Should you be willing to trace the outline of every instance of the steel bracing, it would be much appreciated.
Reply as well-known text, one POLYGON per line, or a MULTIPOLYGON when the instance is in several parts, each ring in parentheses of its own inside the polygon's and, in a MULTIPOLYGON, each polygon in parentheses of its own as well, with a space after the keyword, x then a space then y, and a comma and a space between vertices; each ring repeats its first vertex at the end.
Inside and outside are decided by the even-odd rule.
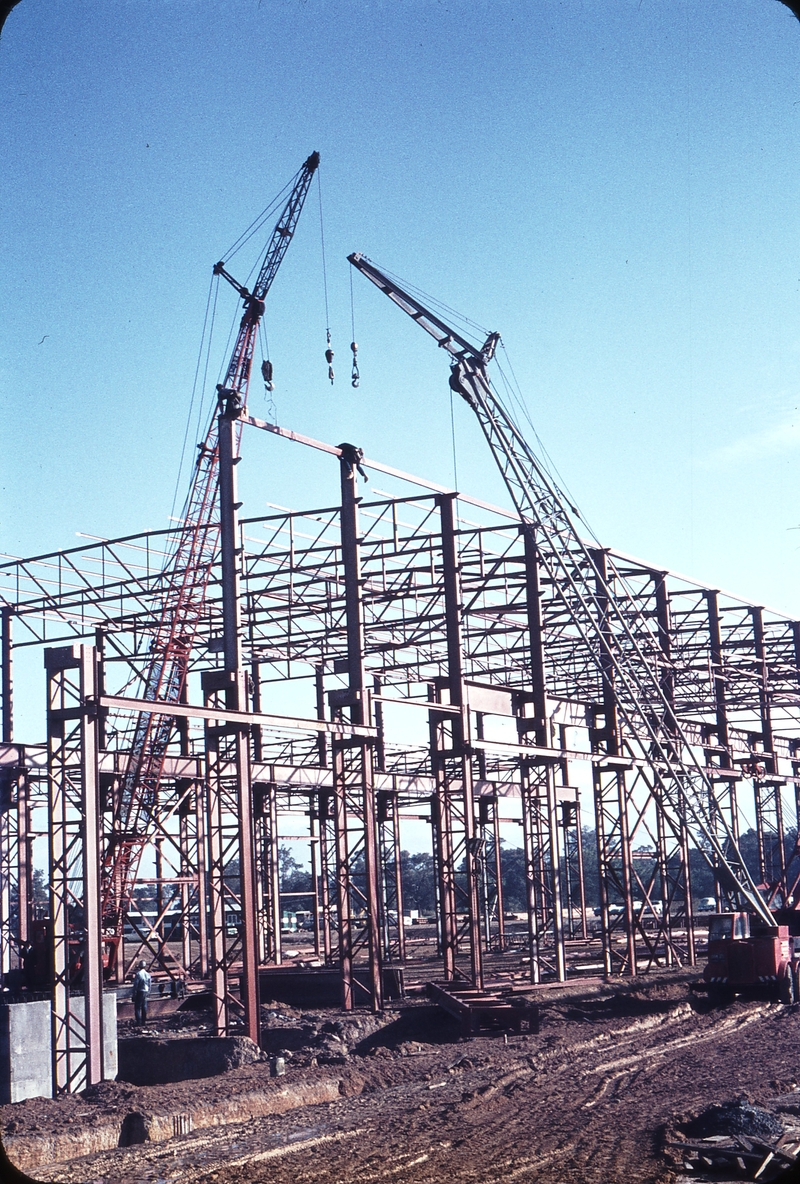
MULTIPOLYGON (((440 975, 482 981, 489 958, 526 955, 532 981, 574 974, 571 950, 594 939, 605 972, 635 974, 650 967, 694 963, 690 854, 700 841, 675 805, 685 788, 677 776, 665 793, 665 749, 673 734, 703 772, 707 811, 724 858, 729 837, 755 832, 760 891, 772 903, 796 905, 800 860, 796 839, 800 754, 800 623, 609 550, 590 550, 580 586, 593 582, 592 607, 582 607, 515 514, 418 481, 403 496, 373 495, 358 470, 388 471, 348 446, 323 446, 340 472, 339 505, 239 519, 234 481, 222 494, 219 512, 234 540, 226 558, 216 543, 179 702, 148 698, 151 653, 174 531, 84 542, 74 549, 0 564, 3 617, 0 941, 5 975, 15 971, 35 913, 50 920, 58 1088, 70 1088, 83 1055, 84 1075, 95 1076, 104 948, 98 876, 120 814, 113 807, 128 768, 132 728, 145 700, 168 722, 161 775, 135 840, 142 846, 137 883, 156 904, 140 908, 134 887, 116 961, 120 980, 142 956, 164 979, 205 981, 215 997, 218 1032, 243 1005, 249 1033, 258 1038, 257 967, 282 962, 279 846, 287 834, 306 837, 314 879, 310 905, 319 960, 340 968, 344 1006, 383 1006, 387 970, 408 967, 400 854, 406 817, 429 817, 437 883, 440 975), (646 651, 660 687, 659 744, 644 744, 621 708, 615 654, 621 635, 631 650, 646 651), (525 857, 528 928, 525 951, 510 942, 504 917, 502 828, 515 823, 525 857), (14 722, 12 671, 28 680, 45 664, 49 690, 38 744, 21 744, 14 722), (599 918, 587 904, 584 865, 590 855, 599 868, 599 918), (36 862, 49 865, 50 901, 34 906, 32 886, 36 862), (86 1021, 69 1004, 80 989, 88 991, 86 1021), (575 619, 596 612, 592 633, 575 619), (49 860, 37 855, 45 835, 51 847, 49 860)), ((223 460, 235 475, 237 421, 223 413, 217 425, 223 460)), ((722 903, 732 890, 721 858, 716 890, 722 903)))

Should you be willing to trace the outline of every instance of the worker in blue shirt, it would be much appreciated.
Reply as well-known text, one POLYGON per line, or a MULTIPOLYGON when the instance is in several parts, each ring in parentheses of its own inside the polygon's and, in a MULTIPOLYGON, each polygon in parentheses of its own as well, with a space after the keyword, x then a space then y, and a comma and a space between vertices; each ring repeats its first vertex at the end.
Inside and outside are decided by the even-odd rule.
POLYGON ((147 972, 145 961, 140 961, 138 969, 133 979, 132 998, 134 1005, 136 1024, 143 1025, 147 1019, 148 998, 152 982, 151 975, 147 972))

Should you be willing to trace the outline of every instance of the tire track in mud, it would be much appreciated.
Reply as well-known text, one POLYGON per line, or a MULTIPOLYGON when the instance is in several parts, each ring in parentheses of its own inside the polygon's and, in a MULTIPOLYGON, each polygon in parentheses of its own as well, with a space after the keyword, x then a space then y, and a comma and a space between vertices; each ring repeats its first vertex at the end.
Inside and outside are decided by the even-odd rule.
MULTIPOLYGON (((728 1065, 744 1059, 741 1041, 756 1049, 775 1041, 774 1031, 759 1037, 759 1025, 787 1014, 775 1005, 737 1004, 733 1011, 701 1013, 682 1001, 666 1011, 627 1023, 619 1018, 594 1017, 603 1029, 587 1037, 582 1023, 555 1018, 542 1033, 549 1047, 504 1047, 493 1042, 473 1041, 469 1056, 482 1062, 461 1070, 452 1045, 418 1058, 412 1078, 370 1078, 371 1064, 364 1062, 365 1092, 329 1104, 304 1108, 276 1121, 260 1120, 174 1140, 171 1144, 129 1149, 93 1159, 91 1176, 76 1163, 62 1174, 54 1170, 49 1179, 67 1184, 158 1184, 343 1184, 443 1184, 482 1184, 510 1180, 548 1184, 577 1179, 592 1184, 612 1180, 655 1181, 666 1177, 652 1147, 652 1130, 668 1105, 681 1106, 683 1081, 696 1067, 712 1079, 717 1048, 728 1065)), ((795 1053, 800 1061, 800 1034, 795 1053)))
MULTIPOLYGON (((640 1082, 658 1070, 660 1061, 694 1045, 708 1047, 734 1036, 775 1014, 774 1006, 754 1005, 742 1014, 713 1013, 701 1016, 683 1003, 666 1014, 636 1022, 527 1057, 527 1064, 506 1064, 504 1075, 477 1088, 465 1104, 476 1120, 473 1164, 451 1154, 444 1175, 410 1170, 402 1177, 407 1184, 426 1184, 448 1178, 467 1184, 531 1177, 541 1181, 585 1178, 580 1164, 603 1181, 614 1177, 609 1161, 627 1164, 637 1158, 636 1137, 623 1128, 617 1131, 598 1149, 597 1125, 576 1140, 574 1126, 560 1138, 554 1131, 556 1145, 531 1156, 531 1149, 487 1163, 480 1150, 502 1142, 504 1129, 509 1129, 510 1141, 519 1140, 519 1130, 525 1130, 534 1107, 561 1092, 559 1083, 571 1079, 580 1095, 573 1116, 585 1102, 585 1087, 598 1074, 605 1074, 602 1085, 613 1103, 638 1090, 640 1082), (639 1045, 646 1039, 649 1045, 623 1058, 608 1059, 607 1052, 639 1045), (597 1064, 584 1063, 593 1055, 600 1058, 597 1064), (610 1068, 622 1060, 625 1067, 610 1068), (693 1031, 684 1031, 688 1022, 693 1031)), ((349 1173, 344 1165, 336 1164, 340 1173, 333 1178, 355 1184, 360 1176, 349 1173)), ((417 1151, 423 1131, 406 1131, 417 1151)), ((462 1116, 466 1107, 458 1104, 450 1109, 462 1116)), ((442 1111, 440 1121, 450 1117, 442 1111)), ((621 1178, 632 1179, 627 1171, 621 1178)), ((431 1154, 425 1164, 431 1165, 431 1154)))
POLYGON ((706 1033, 694 1032, 689 1035, 617 1060, 598 1065, 583 1071, 583 1076, 619 1068, 624 1065, 635 1065, 644 1060, 659 1056, 663 1056, 687 1046, 718 1039, 727 1035, 733 1030, 741 1029, 760 1020, 767 1011, 767 1006, 761 1006, 744 1016, 731 1017, 727 1022, 723 1021, 706 1033))

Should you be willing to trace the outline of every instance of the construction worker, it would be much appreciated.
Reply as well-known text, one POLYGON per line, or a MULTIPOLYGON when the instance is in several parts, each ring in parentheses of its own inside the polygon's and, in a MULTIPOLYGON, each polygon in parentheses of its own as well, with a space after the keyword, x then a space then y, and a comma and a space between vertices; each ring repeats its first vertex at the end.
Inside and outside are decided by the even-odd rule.
POLYGON ((27 990, 34 991, 37 985, 37 952, 35 946, 29 942, 24 942, 21 947, 21 956, 24 984, 27 990))
POLYGON ((145 961, 141 960, 133 981, 132 996, 135 1012, 135 1021, 138 1026, 146 1023, 147 1017, 148 998, 152 982, 151 975, 147 972, 145 961))

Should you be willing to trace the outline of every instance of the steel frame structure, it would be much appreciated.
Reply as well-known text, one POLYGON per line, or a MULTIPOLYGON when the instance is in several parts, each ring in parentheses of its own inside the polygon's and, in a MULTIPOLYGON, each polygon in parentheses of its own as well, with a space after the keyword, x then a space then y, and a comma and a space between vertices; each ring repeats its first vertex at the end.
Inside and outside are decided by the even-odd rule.
MULTIPOLYGON (((528 892, 528 955, 532 981, 568 975, 570 944, 588 936, 581 824, 595 829, 600 880, 600 934, 604 972, 635 974, 654 966, 694 963, 689 835, 646 751, 632 749, 618 710, 614 669, 599 662, 517 515, 411 477, 404 496, 359 494, 360 466, 403 479, 350 446, 323 446, 223 408, 219 420, 221 538, 209 559, 209 578, 181 703, 162 704, 146 695, 165 561, 175 530, 88 542, 71 550, 1 563, 3 744, 0 748, 0 951, 3 973, 12 972, 30 928, 32 873, 36 836, 49 835, 59 1088, 69 1088, 76 1024, 70 1025, 69 940, 75 941, 74 901, 81 900, 91 941, 83 1073, 96 1075, 100 930, 97 860, 109 844, 113 802, 124 777, 133 720, 148 708, 171 721, 162 775, 135 843, 141 846, 140 883, 155 887, 156 920, 130 914, 117 971, 121 982, 141 956, 167 977, 207 979, 216 1001, 217 1031, 229 1030, 233 1009, 243 1005, 248 1034, 259 1039, 257 966, 281 963, 278 851, 285 821, 302 807, 314 875, 315 937, 320 959, 341 969, 343 1006, 383 1007, 385 972, 406 960, 400 856, 404 814, 431 814, 442 976, 483 982, 486 956, 506 949, 500 817, 521 822, 528 892), (333 506, 239 520, 235 478, 238 433, 247 423, 322 448, 339 464, 341 500, 333 506), (14 726, 12 666, 26 666, 43 649, 50 687, 46 745, 19 744, 14 726)), ((712 811, 735 834, 756 831, 761 877, 772 903, 797 905, 800 871, 797 826, 800 779, 800 623, 615 552, 594 550, 598 604, 617 580, 649 631, 635 642, 656 655, 661 692, 673 718, 714 785, 712 811)), ((723 904, 730 886, 721 872, 716 893, 723 904)))

